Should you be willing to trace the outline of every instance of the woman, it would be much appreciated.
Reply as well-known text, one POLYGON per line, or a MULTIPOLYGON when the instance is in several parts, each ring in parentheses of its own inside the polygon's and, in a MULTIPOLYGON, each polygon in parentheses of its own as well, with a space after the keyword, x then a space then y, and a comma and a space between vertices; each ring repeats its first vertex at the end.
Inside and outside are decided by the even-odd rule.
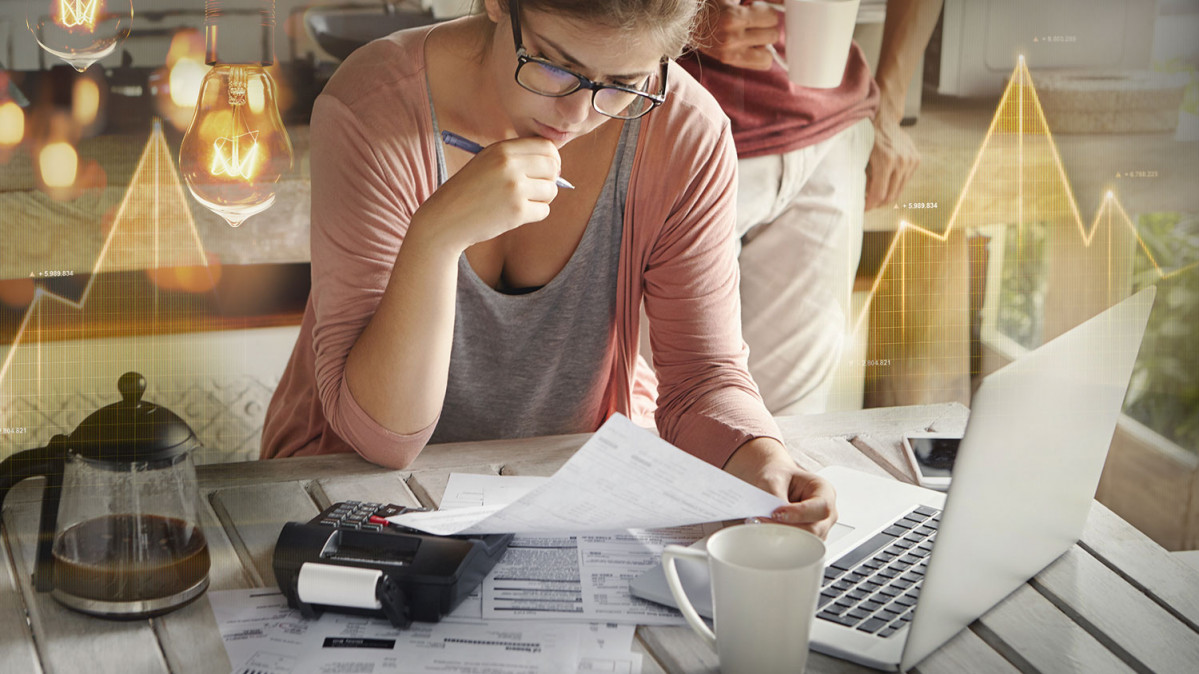
POLYGON ((353 451, 386 467, 405 468, 428 442, 594 431, 613 411, 635 416, 646 389, 635 386, 640 307, 644 299, 659 381, 655 423, 667 441, 793 503, 776 511, 775 518, 824 534, 835 519, 832 488, 790 459, 748 373, 739 324, 736 264, 732 242, 735 156, 725 117, 712 99, 670 60, 686 42, 699 3, 695 0, 484 0, 485 13, 426 29, 401 32, 361 48, 343 64, 317 101, 312 115, 312 291, 295 350, 266 416, 262 457, 353 451), (452 131, 486 147, 476 155, 439 143, 439 130, 452 131), (576 189, 558 189, 559 175, 576 189))

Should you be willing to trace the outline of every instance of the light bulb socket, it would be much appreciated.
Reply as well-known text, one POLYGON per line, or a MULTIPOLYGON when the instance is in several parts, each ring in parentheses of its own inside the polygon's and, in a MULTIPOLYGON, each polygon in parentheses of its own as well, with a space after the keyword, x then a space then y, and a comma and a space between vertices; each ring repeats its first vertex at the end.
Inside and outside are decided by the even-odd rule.
POLYGON ((255 64, 267 66, 274 64, 275 0, 205 0, 205 21, 206 63, 211 66, 222 64, 255 64))

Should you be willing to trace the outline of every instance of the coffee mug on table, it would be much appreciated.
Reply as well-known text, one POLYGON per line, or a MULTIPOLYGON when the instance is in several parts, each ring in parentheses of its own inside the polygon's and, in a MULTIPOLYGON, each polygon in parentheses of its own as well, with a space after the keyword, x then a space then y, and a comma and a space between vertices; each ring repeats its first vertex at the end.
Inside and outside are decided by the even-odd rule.
POLYGON ((837 88, 842 82, 855 27, 860 0, 784 0, 784 4, 771 6, 785 12, 786 42, 786 61, 789 79, 800 86, 815 88, 837 88))
POLYGON ((825 546, 819 538, 803 530, 781 524, 762 523, 733 526, 711 534, 706 543, 706 550, 667 545, 662 555, 662 563, 672 595, 690 626, 715 648, 724 674, 762 674, 802 672, 806 664, 810 631, 819 591, 825 546), (692 605, 682 588, 676 566, 678 557, 707 561, 711 580, 715 632, 707 627, 692 605))

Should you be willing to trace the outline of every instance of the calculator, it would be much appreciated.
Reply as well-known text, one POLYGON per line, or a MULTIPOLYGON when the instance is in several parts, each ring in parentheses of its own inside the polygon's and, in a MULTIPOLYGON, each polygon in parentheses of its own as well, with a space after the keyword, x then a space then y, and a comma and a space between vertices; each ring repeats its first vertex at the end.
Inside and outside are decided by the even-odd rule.
POLYGON ((332 504, 308 522, 287 522, 279 535, 272 558, 277 583, 293 608, 298 608, 305 617, 316 617, 323 610, 387 617, 396 627, 406 628, 414 621, 437 622, 455 608, 477 587, 506 551, 513 534, 436 536, 390 523, 386 518, 406 512, 428 510, 397 505, 349 500, 332 504), (345 582, 345 593, 329 585, 345 582), (311 578, 320 578, 321 586, 314 586, 311 578))

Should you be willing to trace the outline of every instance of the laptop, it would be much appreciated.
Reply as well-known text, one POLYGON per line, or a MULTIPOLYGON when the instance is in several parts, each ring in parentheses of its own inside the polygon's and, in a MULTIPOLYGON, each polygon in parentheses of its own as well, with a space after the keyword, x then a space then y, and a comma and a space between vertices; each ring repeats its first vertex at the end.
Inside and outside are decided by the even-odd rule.
MULTIPOLYGON (((909 670, 1078 542, 1089 513, 1154 298, 1152 287, 1127 299, 985 378, 975 397, 947 494, 839 467, 821 470, 838 491, 839 522, 829 534, 825 571, 810 643, 814 650, 881 670, 909 670)), ((686 591, 701 614, 712 617, 706 565, 692 560, 678 560, 678 569, 686 591)), ((633 580, 631 590, 635 596, 674 606, 660 566, 633 580)))

